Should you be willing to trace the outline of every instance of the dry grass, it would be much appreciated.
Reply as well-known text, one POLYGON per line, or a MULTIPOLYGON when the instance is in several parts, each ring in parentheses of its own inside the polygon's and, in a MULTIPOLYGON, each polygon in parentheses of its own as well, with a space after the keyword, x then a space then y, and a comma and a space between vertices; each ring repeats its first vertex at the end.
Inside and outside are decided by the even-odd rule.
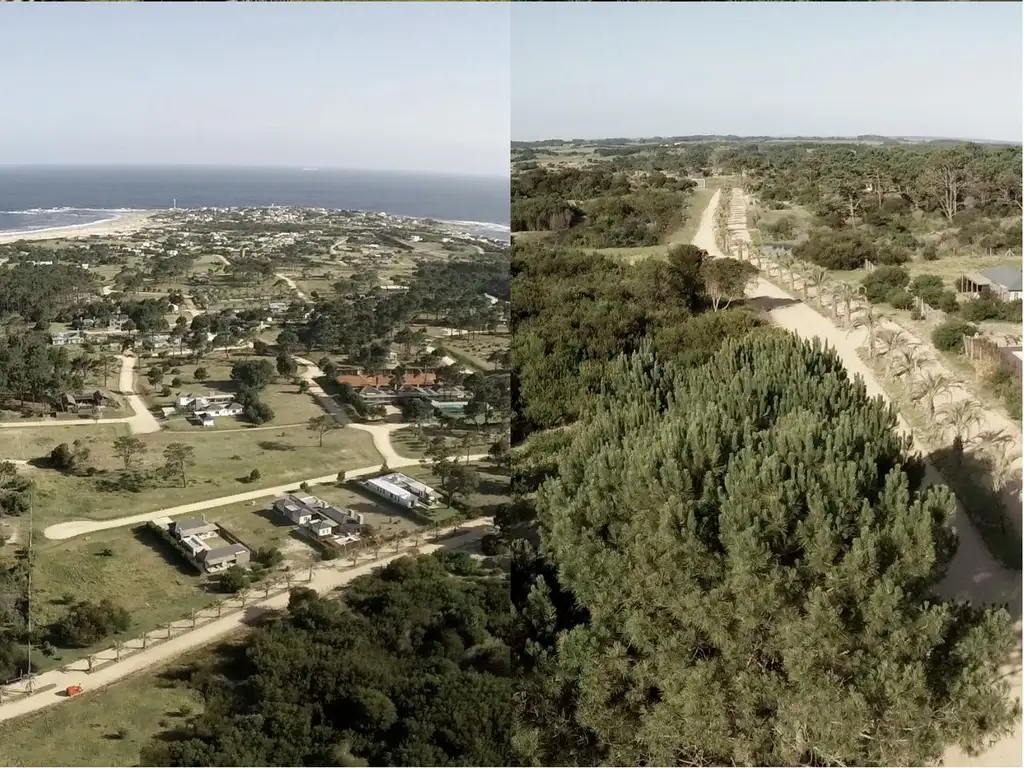
POLYGON ((338 430, 325 436, 323 448, 318 447, 318 437, 303 426, 269 430, 165 432, 140 436, 148 451, 138 462, 142 469, 158 469, 164 464, 162 450, 171 442, 181 442, 194 448, 197 464, 189 470, 189 485, 183 488, 172 479, 154 481, 153 485, 134 492, 102 489, 102 482, 117 480, 124 466, 112 451, 112 440, 117 434, 115 427, 106 427, 104 434, 85 437, 83 441, 91 452, 89 464, 98 468, 93 477, 67 476, 48 469, 32 470, 38 490, 35 512, 38 525, 44 525, 74 519, 105 519, 150 511, 262 487, 300 481, 314 475, 377 465, 382 461, 368 433, 352 430, 338 430), (257 485, 251 486, 241 481, 254 469, 258 469, 262 475, 257 485))
POLYGON ((510 334, 478 334, 478 335, 455 337, 445 337, 439 342, 455 356, 463 358, 465 362, 483 371, 491 371, 496 367, 489 360, 489 356, 496 351, 508 349, 510 342, 510 334))
POLYGON ((181 725, 187 714, 202 712, 203 700, 185 685, 173 685, 164 677, 165 673, 186 669, 198 661, 210 658, 211 651, 206 649, 183 657, 170 666, 140 674, 99 690, 90 690, 86 680, 84 693, 67 702, 35 714, 0 724, 0 741, 3 745, 0 766, 127 766, 139 764, 140 750, 150 739, 168 728, 181 725), (124 738, 118 737, 123 728, 124 738))

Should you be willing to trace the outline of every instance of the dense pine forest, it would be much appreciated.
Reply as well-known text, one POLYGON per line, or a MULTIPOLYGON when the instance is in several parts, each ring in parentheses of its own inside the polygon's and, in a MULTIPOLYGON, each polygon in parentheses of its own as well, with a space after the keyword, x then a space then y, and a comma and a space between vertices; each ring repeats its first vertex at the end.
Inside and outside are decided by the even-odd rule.
MULTIPOLYGON (((599 147, 581 167, 551 171, 542 149, 522 147, 514 189, 521 211, 556 209, 567 196, 582 218, 552 216, 554 235, 518 241, 513 252, 514 498, 501 522, 513 552, 512 600, 523 630, 512 646, 517 683, 515 745, 520 762, 536 765, 914 765, 934 763, 954 743, 973 750, 1011 729, 1015 716, 998 670, 1013 651, 1015 634, 1009 612, 941 601, 935 592, 957 549, 953 495, 942 486, 925 488, 923 460, 897 429, 895 412, 850 378, 834 352, 774 329, 741 296, 718 312, 712 299, 721 280, 703 252, 691 246, 668 247, 664 258, 630 262, 580 247, 564 232, 587 225, 587 195, 640 194, 653 176, 755 167, 742 153, 697 146, 693 151, 664 151, 681 165, 651 161, 651 155, 599 147), (607 179, 628 180, 628 194, 607 179)), ((822 176, 812 162, 763 169, 757 185, 767 189, 822 176)), ((1015 204, 1010 188, 989 193, 984 211, 1015 204)))

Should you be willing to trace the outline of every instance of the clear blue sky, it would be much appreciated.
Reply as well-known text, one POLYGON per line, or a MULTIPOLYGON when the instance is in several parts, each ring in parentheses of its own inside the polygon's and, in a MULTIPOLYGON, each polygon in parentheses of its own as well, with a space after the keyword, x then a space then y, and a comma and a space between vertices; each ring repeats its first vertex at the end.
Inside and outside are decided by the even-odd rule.
POLYGON ((1018 2, 922 3, 734 3, 517 4, 512 8, 512 138, 520 140, 702 134, 778 135, 840 135, 873 134, 959 137, 1020 141, 1022 133, 1022 4, 1018 2))
POLYGON ((499 3, 164 3, 5 3, 0 18, 0 164, 75 163, 140 163, 304 166, 433 171, 487 175, 508 174, 509 108, 509 8, 499 3))

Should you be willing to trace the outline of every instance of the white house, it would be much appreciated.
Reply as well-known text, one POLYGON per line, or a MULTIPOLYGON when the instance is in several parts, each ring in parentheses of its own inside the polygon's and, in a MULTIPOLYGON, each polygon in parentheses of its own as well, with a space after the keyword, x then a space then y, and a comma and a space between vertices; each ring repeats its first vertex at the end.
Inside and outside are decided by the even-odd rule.
POLYGON ((416 496, 419 501, 426 504, 430 504, 441 498, 439 494, 429 486, 408 476, 401 473, 394 473, 377 479, 384 480, 409 492, 416 496))
POLYGON ((228 403, 215 403, 204 409, 201 413, 197 412, 197 414, 206 417, 240 416, 244 411, 243 406, 236 402, 228 403))
POLYGON ((203 411, 207 411, 216 406, 226 405, 232 403, 233 399, 233 395, 226 393, 211 393, 205 396, 188 394, 177 396, 175 400, 175 409, 181 412, 190 413, 195 413, 203 411))
POLYGON ((350 543, 359 539, 363 524, 363 515, 339 508, 311 495, 290 494, 273 502, 274 510, 318 538, 323 539, 333 537, 336 544, 350 543))
POLYGON ((417 501, 417 497, 409 491, 383 478, 372 478, 364 482, 365 487, 380 496, 398 505, 408 509, 414 507, 417 501))
POLYGON ((58 346, 83 344, 85 340, 84 336, 78 332, 72 331, 54 333, 51 338, 52 344, 58 346))

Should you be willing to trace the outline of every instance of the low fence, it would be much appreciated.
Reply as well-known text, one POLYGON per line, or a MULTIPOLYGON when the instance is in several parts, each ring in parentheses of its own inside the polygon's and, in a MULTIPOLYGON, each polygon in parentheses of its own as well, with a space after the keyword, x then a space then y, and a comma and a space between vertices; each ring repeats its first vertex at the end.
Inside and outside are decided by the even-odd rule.
POLYGON ((1022 381, 1022 360, 1013 353, 1019 348, 1000 347, 992 340, 984 336, 964 336, 964 353, 976 365, 986 365, 1003 368, 1011 373, 1018 381, 1022 381))
MULTIPOLYGON (((190 617, 172 622, 121 643, 116 641, 112 647, 73 661, 58 668, 63 673, 80 672, 87 675, 101 668, 120 662, 124 658, 186 633, 200 626, 244 610, 249 603, 253 592, 262 593, 263 600, 288 592, 298 583, 311 583, 315 571, 328 568, 345 571, 344 560, 334 559, 309 566, 304 579, 286 572, 282 578, 252 587, 249 591, 229 596, 204 609, 193 611, 190 617)), ((37 685, 35 680, 48 672, 42 672, 35 675, 23 675, 16 680, 0 685, 0 705, 57 689, 57 683, 37 685)), ((444 529, 428 533, 421 531, 406 539, 397 539, 389 543, 393 556, 405 549, 417 548, 424 537, 446 533, 444 529)), ((347 559, 350 568, 356 568, 365 553, 371 562, 379 560, 382 547, 353 549, 347 559)), ((447 533, 461 531, 461 525, 457 523, 447 533)))

